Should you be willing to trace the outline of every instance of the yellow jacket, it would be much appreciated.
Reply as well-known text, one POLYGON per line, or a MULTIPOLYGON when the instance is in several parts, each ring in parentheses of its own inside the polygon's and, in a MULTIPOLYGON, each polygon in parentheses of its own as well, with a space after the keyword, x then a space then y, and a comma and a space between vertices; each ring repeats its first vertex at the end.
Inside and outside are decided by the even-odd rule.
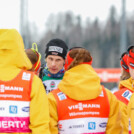
MULTIPOLYGON (((87 100, 94 99, 99 96, 102 90, 100 83, 100 79, 96 73, 90 65, 86 64, 81 64, 79 65, 78 65, 65 72, 63 79, 59 84, 58 87, 62 92, 71 98, 75 100, 82 101, 87 100)), ((110 110, 108 122, 106 129, 106 134, 121 134, 122 130, 122 127, 120 123, 121 119, 119 111, 119 103, 116 98, 110 91, 106 89, 106 93, 107 93, 110 105, 110 110)), ((56 101, 52 93, 51 92, 48 94, 50 113, 50 130, 52 134, 58 134, 57 122, 58 122, 57 106, 56 101)))
MULTIPOLYGON (((129 102, 127 106, 122 102, 120 101, 122 113, 124 122, 123 124, 127 125, 128 127, 128 122, 126 118, 126 114, 128 119, 130 118, 131 122, 131 134, 134 134, 134 126, 133 128, 134 124, 134 94, 132 94, 132 95, 129 102), (127 114, 126 112, 125 108, 126 110, 127 108, 127 114)), ((133 87, 134 82, 131 77, 130 79, 129 77, 129 79, 121 81, 119 85, 119 89, 122 90, 120 89, 125 88, 129 89, 134 92, 134 85, 133 87)))
MULTIPOLYGON (((16 77, 22 69, 27 70, 31 69, 32 67, 32 65, 30 61, 24 51, 24 46, 22 38, 18 32, 14 29, 0 29, 0 80, 5 81, 9 81, 16 77)), ((32 133, 11 133, 14 134, 50 134, 49 129, 49 112, 47 95, 46 95, 44 87, 41 80, 35 75, 34 74, 32 85, 31 93, 30 112, 30 124, 29 126, 32 131, 32 133)), ((10 134, 8 133, 0 133, 3 134, 10 134)))

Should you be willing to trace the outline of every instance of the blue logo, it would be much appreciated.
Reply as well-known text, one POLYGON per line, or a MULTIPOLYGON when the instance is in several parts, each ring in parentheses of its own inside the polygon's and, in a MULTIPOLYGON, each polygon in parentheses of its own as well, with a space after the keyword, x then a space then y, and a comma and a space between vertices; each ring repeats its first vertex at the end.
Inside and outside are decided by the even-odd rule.
POLYGON ((122 96, 125 97, 127 97, 129 95, 129 91, 125 91, 122 96))
POLYGON ((88 129, 91 130, 95 130, 96 128, 96 123, 94 122, 88 122, 88 129))
POLYGON ((61 100, 65 100, 66 99, 66 95, 63 93, 61 92, 57 94, 60 101, 61 100))
POLYGON ((102 122, 104 123, 100 123, 99 126, 103 128, 105 128, 107 124, 106 122, 102 122))
POLYGON ((24 112, 29 112, 29 107, 23 107, 22 110, 24 112))
POLYGON ((13 105, 10 105, 9 108, 9 113, 13 114, 17 114, 18 111, 17 106, 13 105))
POLYGON ((130 101, 131 96, 130 94, 128 98, 130 101))

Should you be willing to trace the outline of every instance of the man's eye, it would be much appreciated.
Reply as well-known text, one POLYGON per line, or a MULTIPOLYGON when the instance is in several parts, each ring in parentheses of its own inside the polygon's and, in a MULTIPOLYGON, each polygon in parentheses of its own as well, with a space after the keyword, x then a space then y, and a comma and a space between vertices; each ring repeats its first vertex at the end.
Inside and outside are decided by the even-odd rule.
POLYGON ((54 59, 50 58, 48 59, 52 61, 54 59))

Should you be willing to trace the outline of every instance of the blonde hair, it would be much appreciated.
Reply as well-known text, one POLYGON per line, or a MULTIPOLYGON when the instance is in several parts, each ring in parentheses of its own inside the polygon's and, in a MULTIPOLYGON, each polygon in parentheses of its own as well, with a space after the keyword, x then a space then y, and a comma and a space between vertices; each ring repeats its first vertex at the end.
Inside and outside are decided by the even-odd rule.
POLYGON ((122 68, 122 73, 120 77, 120 80, 125 80, 130 78, 131 77, 129 72, 127 72, 123 69, 122 68))
POLYGON ((69 56, 74 59, 73 61, 68 68, 69 69, 70 69, 75 66, 80 64, 81 63, 85 62, 89 62, 93 59, 92 58, 89 51, 83 48, 76 48, 72 49, 69 53, 69 56))

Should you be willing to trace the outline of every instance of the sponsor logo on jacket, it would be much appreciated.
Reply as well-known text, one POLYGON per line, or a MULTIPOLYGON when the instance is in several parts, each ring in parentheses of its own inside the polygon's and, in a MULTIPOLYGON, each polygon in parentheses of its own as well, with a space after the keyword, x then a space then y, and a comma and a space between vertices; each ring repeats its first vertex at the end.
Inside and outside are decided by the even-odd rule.
POLYGON ((7 86, 3 84, 1 85, 0 86, 0 92, 5 92, 6 90, 11 91, 18 91, 22 92, 23 91, 23 87, 10 86, 7 86))
POLYGON ((22 80, 26 80, 29 81, 31 77, 31 74, 29 73, 23 72, 22 79, 22 80))
POLYGON ((63 127, 62 124, 58 124, 58 129, 59 131, 63 131, 65 130, 61 127, 63 127))
POLYGON ((24 112, 29 112, 29 107, 23 107, 22 110, 24 112))
POLYGON ((99 126, 103 128, 105 128, 107 124, 106 122, 102 122, 104 123, 100 123, 99 126))
POLYGON ((85 108, 100 108, 100 104, 89 104, 77 103, 79 104, 75 105, 68 106, 69 110, 77 109, 82 110, 85 108))
POLYGON ((5 129, 10 128, 12 127, 13 128, 22 128, 26 125, 25 121, 0 121, 0 128, 7 128, 5 129))
POLYGON ((95 130, 96 128, 96 123, 94 122, 88 122, 88 129, 91 130, 95 130))
POLYGON ((67 99, 66 95, 63 93, 61 92, 57 94, 60 101, 63 100, 67 99))
POLYGON ((69 129, 75 128, 73 129, 83 128, 84 126, 84 124, 80 124, 76 125, 73 125, 69 126, 69 129))
POLYGON ((13 114, 17 114, 18 110, 17 106, 13 105, 10 105, 9 108, 9 113, 13 114))
POLYGON ((0 111, 4 111, 5 109, 5 107, 0 107, 0 111))
POLYGON ((121 95, 128 100, 130 100, 132 93, 128 90, 127 90, 121 95))

